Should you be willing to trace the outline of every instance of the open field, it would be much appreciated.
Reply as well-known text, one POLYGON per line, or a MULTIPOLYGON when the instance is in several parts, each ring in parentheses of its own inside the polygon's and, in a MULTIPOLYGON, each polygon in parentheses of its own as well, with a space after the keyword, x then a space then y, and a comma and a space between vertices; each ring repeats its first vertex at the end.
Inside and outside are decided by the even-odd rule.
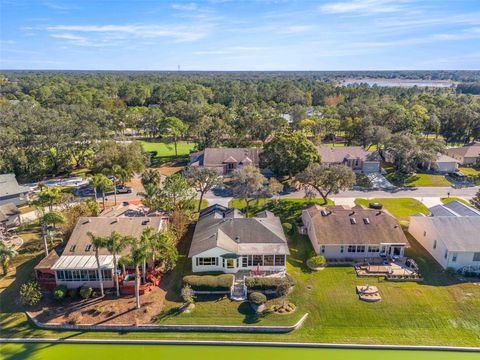
POLYGON ((412 198, 381 198, 365 199, 359 198, 355 200, 355 204, 368 207, 370 202, 378 202, 382 204, 384 209, 391 213, 394 216, 401 222, 409 221, 408 220, 410 216, 420 212, 428 215, 429 211, 427 207, 417 200, 412 198))

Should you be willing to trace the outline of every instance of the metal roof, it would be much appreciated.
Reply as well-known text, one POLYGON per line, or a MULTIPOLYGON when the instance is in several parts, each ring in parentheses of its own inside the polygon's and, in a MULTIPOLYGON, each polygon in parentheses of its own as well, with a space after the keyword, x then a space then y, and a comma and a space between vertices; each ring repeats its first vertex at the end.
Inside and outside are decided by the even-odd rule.
MULTIPOLYGON (((51 268, 53 270, 93 270, 97 269, 97 262, 95 256, 81 255, 83 256, 61 256, 60 257, 51 268)), ((112 269, 114 265, 113 264, 113 255, 100 255, 99 257, 100 267, 103 269, 112 269)))

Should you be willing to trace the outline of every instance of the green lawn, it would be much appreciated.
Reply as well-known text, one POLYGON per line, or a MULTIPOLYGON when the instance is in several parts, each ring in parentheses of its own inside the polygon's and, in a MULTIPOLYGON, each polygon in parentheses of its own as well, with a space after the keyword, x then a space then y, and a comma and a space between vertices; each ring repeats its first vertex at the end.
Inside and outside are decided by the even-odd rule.
POLYGON ((468 167, 459 167, 459 171, 460 171, 464 174, 468 176, 479 176, 480 174, 480 170, 474 169, 476 168, 468 167))
POLYGON ((364 206, 368 207, 370 202, 379 202, 383 204, 383 208, 389 212, 394 216, 400 221, 403 222, 408 221, 409 217, 410 216, 420 212, 428 215, 429 211, 427 207, 417 200, 412 198, 381 198, 365 199, 359 198, 355 200, 355 204, 364 206))
MULTIPOLYGON (((162 142, 144 141, 140 141, 145 151, 149 152, 156 151, 157 153, 156 157, 170 157, 175 156, 175 148, 173 142, 162 142)), ((178 142, 177 146, 178 150, 178 156, 184 156, 189 154, 195 148, 196 144, 191 142, 178 142)))
POLYGON ((417 173, 405 179, 404 186, 411 187, 450 187, 451 183, 446 179, 444 175, 435 174, 431 174, 417 173))
POLYGON ((441 202, 445 204, 450 202, 453 201, 459 201, 467 205, 469 205, 471 204, 467 201, 461 198, 455 197, 443 197, 439 199, 441 200, 441 202))

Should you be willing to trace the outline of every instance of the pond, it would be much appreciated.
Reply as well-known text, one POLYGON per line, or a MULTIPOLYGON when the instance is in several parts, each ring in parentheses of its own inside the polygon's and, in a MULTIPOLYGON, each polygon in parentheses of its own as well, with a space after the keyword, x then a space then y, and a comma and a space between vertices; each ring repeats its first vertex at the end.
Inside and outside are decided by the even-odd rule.
POLYGON ((128 359, 226 359, 230 360, 263 359, 273 358, 277 360, 308 360, 312 359, 345 360, 349 359, 356 360, 404 360, 408 359, 423 360, 468 360, 479 359, 479 353, 473 353, 428 351, 386 350, 340 349, 319 349, 275 347, 213 346, 171 345, 155 345, 67 344, 0 344, 0 360, 23 360, 27 359, 38 360, 54 360, 59 359, 63 360, 128 359))

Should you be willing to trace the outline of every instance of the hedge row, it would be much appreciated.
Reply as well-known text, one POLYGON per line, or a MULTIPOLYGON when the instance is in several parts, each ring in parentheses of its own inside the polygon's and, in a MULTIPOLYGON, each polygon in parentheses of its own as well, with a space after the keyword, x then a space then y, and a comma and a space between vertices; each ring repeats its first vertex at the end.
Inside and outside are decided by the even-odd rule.
POLYGON ((190 285, 191 288, 196 291, 229 291, 234 281, 234 275, 230 274, 222 274, 220 275, 190 275, 183 277, 183 283, 190 285))
POLYGON ((273 277, 249 277, 245 278, 245 284, 249 290, 256 291, 273 290, 277 290, 278 287, 286 282, 291 286, 293 286, 294 282, 292 278, 288 274, 285 278, 273 277))

